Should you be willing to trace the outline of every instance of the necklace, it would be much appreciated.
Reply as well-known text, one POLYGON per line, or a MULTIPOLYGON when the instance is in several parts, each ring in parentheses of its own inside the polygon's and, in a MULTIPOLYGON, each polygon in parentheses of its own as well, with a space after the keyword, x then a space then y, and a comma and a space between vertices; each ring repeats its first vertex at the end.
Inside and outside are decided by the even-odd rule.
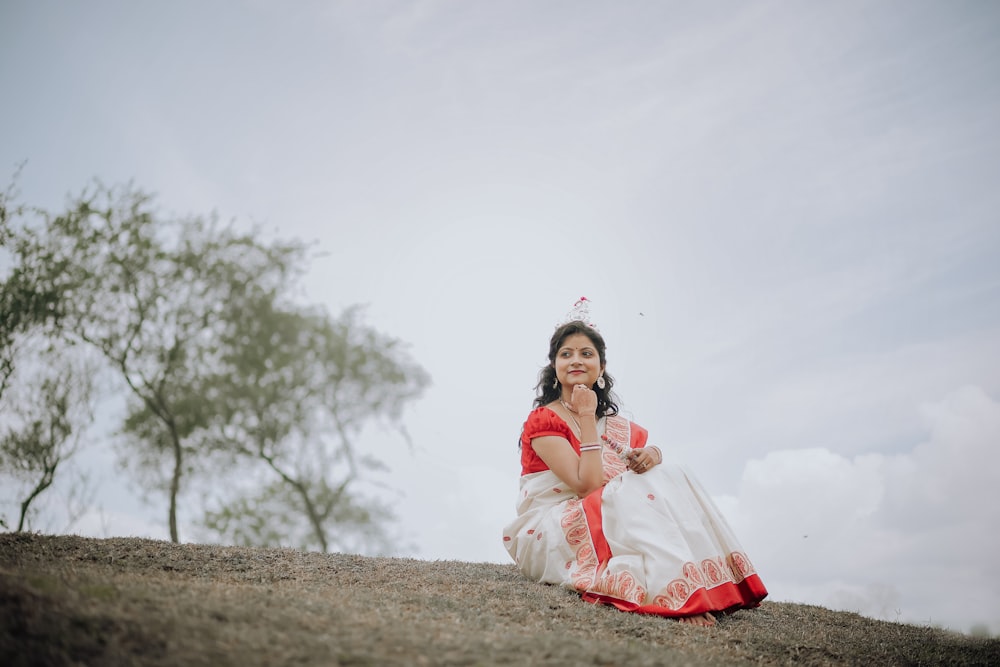
POLYGON ((582 428, 575 414, 575 413, 567 403, 560 398, 560 403, 567 412, 569 416, 573 423, 576 427, 576 433, 578 438, 582 438, 582 428))

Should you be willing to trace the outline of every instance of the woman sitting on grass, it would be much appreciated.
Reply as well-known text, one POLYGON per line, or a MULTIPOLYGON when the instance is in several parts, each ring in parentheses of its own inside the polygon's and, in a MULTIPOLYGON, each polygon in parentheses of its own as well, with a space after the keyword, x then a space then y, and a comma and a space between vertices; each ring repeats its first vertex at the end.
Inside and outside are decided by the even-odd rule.
POLYGON ((687 624, 714 626, 716 613, 757 606, 768 593, 722 515, 699 483, 678 465, 664 463, 661 449, 647 445, 647 430, 619 416, 611 376, 606 373, 605 342, 600 333, 587 322, 586 298, 581 300, 567 323, 557 328, 550 341, 548 363, 541 371, 533 410, 524 424, 520 440, 522 469, 516 519, 504 529, 504 544, 522 572, 532 579, 578 590, 585 601, 608 603, 622 610, 673 617, 687 624))

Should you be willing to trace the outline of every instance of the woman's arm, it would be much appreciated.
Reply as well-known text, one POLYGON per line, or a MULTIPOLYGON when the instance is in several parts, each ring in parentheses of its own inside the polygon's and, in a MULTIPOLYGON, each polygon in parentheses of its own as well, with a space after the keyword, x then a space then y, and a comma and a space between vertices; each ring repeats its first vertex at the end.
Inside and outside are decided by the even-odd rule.
MULTIPOLYGON (((531 440, 531 446, 538 455, 558 477, 578 495, 582 497, 604 485, 604 477, 601 447, 583 451, 578 456, 567 439, 559 436, 542 436, 531 440)), ((600 442, 597 433, 596 418, 592 415, 580 417, 581 437, 581 448, 600 442)))

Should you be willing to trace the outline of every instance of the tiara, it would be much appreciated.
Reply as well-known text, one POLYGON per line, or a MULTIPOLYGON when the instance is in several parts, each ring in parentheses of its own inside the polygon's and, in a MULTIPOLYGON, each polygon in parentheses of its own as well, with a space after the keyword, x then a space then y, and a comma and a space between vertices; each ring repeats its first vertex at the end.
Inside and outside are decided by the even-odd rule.
POLYGON ((589 310, 590 300, 583 296, 574 304, 572 309, 567 313, 563 320, 557 323, 556 328, 563 326, 571 322, 579 321, 594 329, 595 331, 599 331, 598 327, 591 321, 591 316, 589 310))

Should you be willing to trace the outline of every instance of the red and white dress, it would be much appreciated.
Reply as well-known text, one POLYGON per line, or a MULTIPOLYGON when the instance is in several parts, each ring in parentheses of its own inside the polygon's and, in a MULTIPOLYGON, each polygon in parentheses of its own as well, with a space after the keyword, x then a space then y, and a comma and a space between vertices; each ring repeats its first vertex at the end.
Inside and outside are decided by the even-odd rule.
POLYGON ((533 450, 530 440, 546 435, 566 438, 579 455, 580 442, 566 422, 552 410, 540 406, 529 415, 521 436, 522 473, 516 519, 503 530, 504 545, 524 575, 541 582, 561 585, 579 591, 585 601, 609 603, 622 610, 676 617, 759 606, 767 591, 721 513, 699 483, 680 466, 663 462, 642 475, 629 471, 621 455, 626 449, 644 447, 649 433, 645 429, 619 416, 600 418, 598 428, 617 448, 606 445, 602 454, 606 485, 581 498, 556 476, 533 450))

